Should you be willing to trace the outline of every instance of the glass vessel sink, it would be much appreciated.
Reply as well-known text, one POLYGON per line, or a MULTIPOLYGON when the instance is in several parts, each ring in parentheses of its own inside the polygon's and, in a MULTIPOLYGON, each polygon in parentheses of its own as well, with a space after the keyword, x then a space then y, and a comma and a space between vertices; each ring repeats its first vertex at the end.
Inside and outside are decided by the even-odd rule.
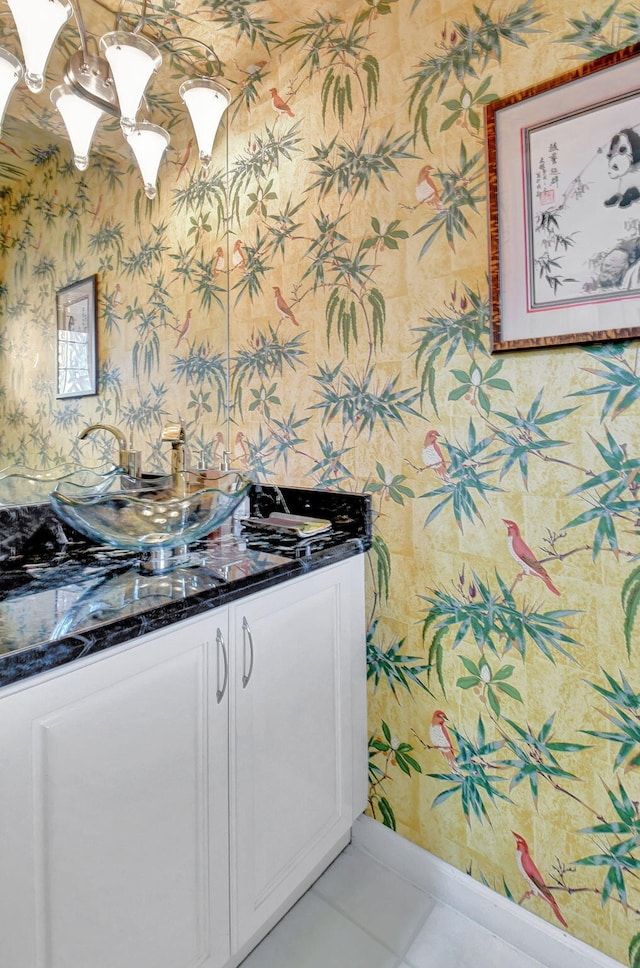
POLYGON ((118 469, 112 462, 96 468, 84 468, 72 463, 62 463, 46 469, 36 469, 17 464, 9 466, 0 470, 0 506, 23 505, 46 502, 52 490, 64 481, 75 481, 80 485, 88 487, 99 487, 101 483, 107 484, 109 475, 115 475, 118 469))
POLYGON ((247 492, 251 482, 235 471, 221 473, 214 486, 193 485, 191 475, 187 472, 154 480, 152 487, 141 481, 138 487, 135 480, 119 474, 89 485, 74 479, 60 482, 50 495, 51 505, 60 518, 94 541, 121 549, 144 552, 181 547, 202 538, 218 528, 231 514, 247 492))

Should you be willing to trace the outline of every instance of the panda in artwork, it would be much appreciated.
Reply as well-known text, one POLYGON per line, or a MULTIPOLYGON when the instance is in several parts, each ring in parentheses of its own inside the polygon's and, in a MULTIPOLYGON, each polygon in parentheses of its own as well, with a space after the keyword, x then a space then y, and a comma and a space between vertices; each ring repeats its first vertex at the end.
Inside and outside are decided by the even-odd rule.
POLYGON ((640 134, 631 128, 625 128, 616 133, 611 139, 607 152, 608 173, 611 179, 618 179, 618 190, 604 201, 605 206, 612 207, 626 208, 640 198, 640 163, 640 134))

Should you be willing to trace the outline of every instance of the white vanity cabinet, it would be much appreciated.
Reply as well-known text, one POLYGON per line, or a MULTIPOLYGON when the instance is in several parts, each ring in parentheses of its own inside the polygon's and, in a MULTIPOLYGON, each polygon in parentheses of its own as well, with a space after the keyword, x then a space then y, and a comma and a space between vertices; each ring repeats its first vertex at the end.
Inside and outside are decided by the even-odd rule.
POLYGON ((6 968, 221 968, 229 956, 228 821, 226 774, 228 718, 225 701, 217 703, 217 629, 226 636, 227 609, 136 640, 131 647, 111 650, 50 677, 29 679, 24 688, 0 697, 0 962, 6 968))
POLYGON ((293 894, 301 894, 317 875, 319 866, 335 846, 347 843, 353 818, 366 807, 366 761, 365 668, 362 557, 322 570, 230 606, 234 673, 230 701, 230 768, 232 952, 238 952, 265 923, 274 923, 293 894))
POLYGON ((361 555, 241 599, 236 602, 0 691, 0 965, 10 968, 221 968, 236 965, 347 841, 352 820, 366 805, 366 755, 363 560, 361 555))

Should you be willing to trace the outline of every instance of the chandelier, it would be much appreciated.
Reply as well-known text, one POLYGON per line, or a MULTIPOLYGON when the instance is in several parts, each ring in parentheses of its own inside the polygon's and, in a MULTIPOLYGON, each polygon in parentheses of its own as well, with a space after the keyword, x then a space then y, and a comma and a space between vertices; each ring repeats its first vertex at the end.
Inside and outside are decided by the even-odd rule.
MULTIPOLYGON (((87 168, 92 140, 98 123, 105 115, 119 119, 121 131, 131 149, 141 174, 146 195, 155 198, 158 169, 170 140, 169 133, 157 124, 138 118, 148 84, 162 62, 161 48, 177 43, 202 46, 219 67, 219 61, 214 51, 200 40, 179 35, 155 43, 141 32, 145 24, 147 0, 143 0, 138 22, 132 30, 122 29, 122 16, 116 15, 116 29, 103 35, 95 53, 89 50, 88 38, 79 0, 6 0, 14 20, 24 59, 24 66, 15 55, 0 47, 0 126, 15 86, 23 79, 30 92, 38 93, 44 89, 46 65, 59 33, 73 14, 80 38, 80 48, 72 54, 65 65, 63 81, 51 91, 51 100, 61 116, 72 146, 75 166, 82 171, 87 168)), ((230 100, 229 91, 211 77, 198 76, 184 80, 179 88, 179 94, 188 111, 198 146, 200 161, 206 173, 210 164, 216 131, 230 100)))

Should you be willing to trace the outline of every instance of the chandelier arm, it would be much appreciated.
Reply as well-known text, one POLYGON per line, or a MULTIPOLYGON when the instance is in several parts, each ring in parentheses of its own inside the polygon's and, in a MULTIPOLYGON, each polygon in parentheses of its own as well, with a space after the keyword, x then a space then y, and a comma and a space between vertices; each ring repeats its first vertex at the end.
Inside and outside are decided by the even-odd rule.
POLYGON ((209 45, 200 39, 183 35, 175 35, 177 36, 167 38, 161 41, 154 41, 156 47, 161 48, 166 47, 177 42, 187 42, 190 44, 196 44, 205 49, 209 55, 208 59, 214 59, 216 63, 218 75, 222 76, 222 64, 220 59, 215 50, 209 45))
POLYGON ((73 10, 80 38, 82 48, 85 58, 88 54, 88 45, 87 34, 83 16, 78 0, 70 0, 71 6, 73 10))

